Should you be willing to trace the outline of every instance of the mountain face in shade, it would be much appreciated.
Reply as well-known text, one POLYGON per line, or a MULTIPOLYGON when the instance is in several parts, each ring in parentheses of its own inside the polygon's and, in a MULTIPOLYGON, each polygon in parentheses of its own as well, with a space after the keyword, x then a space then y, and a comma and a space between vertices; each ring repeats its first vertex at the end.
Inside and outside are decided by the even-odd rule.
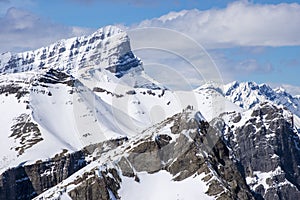
POLYGON ((133 54, 127 33, 111 25, 100 29, 91 35, 62 40, 47 47, 17 54, 7 53, 0 55, 0 149, 0 199, 100 199, 250 199, 300 199, 300 142, 299 138, 300 118, 299 98, 294 97, 281 89, 273 89, 265 84, 259 85, 253 82, 235 82, 225 85, 208 83, 192 91, 171 91, 144 72, 142 61, 133 54))

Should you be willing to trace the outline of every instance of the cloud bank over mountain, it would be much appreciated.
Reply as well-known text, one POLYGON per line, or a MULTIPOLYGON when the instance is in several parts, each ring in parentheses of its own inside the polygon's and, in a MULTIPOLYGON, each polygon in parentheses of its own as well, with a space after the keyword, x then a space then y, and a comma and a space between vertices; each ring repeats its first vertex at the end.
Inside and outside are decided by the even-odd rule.
POLYGON ((274 5, 263 5, 250 3, 246 1, 238 1, 228 5, 226 8, 220 9, 213 9, 202 11, 197 9, 189 10, 185 10, 178 12, 171 12, 168 14, 154 19, 146 20, 137 25, 137 27, 162 27, 174 29, 187 34, 205 46, 211 48, 217 48, 237 46, 281 46, 300 45, 300 5, 296 3, 290 4, 285 3, 274 5))
POLYGON ((79 36, 90 32, 90 29, 81 27, 74 27, 66 26, 61 24, 55 23, 49 20, 41 18, 33 13, 28 11, 12 7, 13 8, 8 9, 6 14, 2 17, 0 17, 0 44, 1 42, 0 53, 8 51, 18 52, 38 48, 47 45, 55 41, 63 38, 67 38, 75 36, 79 36))

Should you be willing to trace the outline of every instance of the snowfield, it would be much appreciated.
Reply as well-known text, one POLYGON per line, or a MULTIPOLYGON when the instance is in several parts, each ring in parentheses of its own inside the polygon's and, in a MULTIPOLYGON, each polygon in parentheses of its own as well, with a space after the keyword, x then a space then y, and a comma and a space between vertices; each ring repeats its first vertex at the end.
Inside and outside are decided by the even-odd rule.
MULTIPOLYGON (((113 139, 125 138, 134 142, 116 148, 105 153, 96 159, 96 155, 90 155, 90 160, 86 157, 89 164, 60 183, 41 194, 35 199, 60 199, 67 200, 71 199, 68 193, 77 186, 76 180, 88 172, 96 172, 90 178, 96 175, 101 177, 101 171, 105 164, 116 168, 116 162, 129 153, 125 149, 132 149, 140 144, 137 139, 149 138, 155 141, 157 135, 172 136, 169 142, 178 139, 179 135, 171 134, 171 127, 175 122, 164 124, 168 120, 188 107, 194 111, 189 118, 196 118, 196 123, 209 122, 215 119, 222 120, 220 136, 228 139, 230 132, 238 129, 251 121, 253 110, 262 108, 262 103, 267 103, 281 110, 283 118, 289 123, 294 125, 292 130, 299 135, 300 125, 300 97, 294 97, 281 89, 273 89, 265 84, 259 85, 253 82, 221 84, 209 82, 191 91, 173 91, 167 88, 145 73, 142 61, 134 55, 130 48, 129 38, 126 33, 115 27, 109 26, 98 30, 93 35, 62 40, 49 46, 33 51, 15 54, 7 53, 0 55, 0 145, 1 149, 0 158, 0 172, 2 173, 14 167, 28 165, 48 160, 59 154, 65 155, 81 150, 89 145, 93 145, 113 139)), ((122 180, 119 194, 124 200, 147 199, 162 199, 166 200, 181 199, 214 199, 215 197, 207 195, 208 185, 203 179, 206 174, 196 174, 180 181, 174 181, 174 176, 164 170, 153 173, 148 173, 144 171, 134 172, 139 181, 120 174, 122 180)), ((267 178, 283 172, 281 168, 268 172, 254 171, 252 177, 246 177, 247 182, 253 190, 261 184, 268 190, 267 178)), ((261 115, 260 119, 264 127, 269 130, 266 117, 261 115)), ((182 131, 187 138, 186 142, 194 142, 189 133, 182 131)), ((266 140, 277 136, 273 133, 266 136, 266 140)), ((196 134, 203 134, 196 127, 196 134)), ((110 192, 111 199, 116 199, 111 191, 110 192)), ((296 146, 299 151, 298 143, 294 141, 296 146)), ((286 180, 285 184, 293 185, 286 180)), ((275 153, 272 158, 278 158, 275 153)), ((170 14, 170 18, 177 17, 170 14)), ((255 129, 256 133, 261 129, 255 129)))

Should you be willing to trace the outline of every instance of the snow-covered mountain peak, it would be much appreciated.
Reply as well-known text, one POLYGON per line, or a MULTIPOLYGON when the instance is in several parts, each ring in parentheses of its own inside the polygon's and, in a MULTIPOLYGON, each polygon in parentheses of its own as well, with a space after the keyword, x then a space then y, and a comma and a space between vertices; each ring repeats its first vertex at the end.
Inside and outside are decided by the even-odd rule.
POLYGON ((266 84, 258 84, 254 82, 233 82, 226 85, 215 82, 208 82, 193 91, 171 91, 148 76, 143 70, 142 63, 132 52, 127 34, 117 27, 108 26, 98 30, 91 35, 61 40, 47 47, 16 54, 6 53, 0 55, 0 110, 2 114, 0 121, 1 145, 0 164, 0 199, 79 199, 83 199, 87 196, 98 199, 101 193, 101 199, 143 199, 150 194, 157 194, 154 199, 197 198, 204 199, 256 199, 251 195, 273 198, 275 194, 296 194, 290 199, 300 199, 299 185, 300 147, 299 133, 300 121, 300 98, 292 96, 282 89, 273 89, 266 84), (176 184, 176 191, 171 198, 160 194, 171 194, 176 184), (157 189, 152 187, 157 182, 161 183, 157 189), (285 174, 294 174, 294 178, 285 174), (183 188, 178 193, 177 188, 183 188), (149 178, 154 179, 148 183, 149 178))
POLYGON ((286 92, 284 88, 280 87, 273 89, 278 93, 282 93, 286 92))
POLYGON ((254 82, 242 82, 240 83, 235 81, 224 86, 224 92, 225 97, 234 103, 241 107, 245 109, 249 109, 260 103, 267 102, 265 101, 271 102, 278 105, 281 105, 288 108, 293 114, 300 116, 300 101, 298 97, 294 97, 282 89, 272 89, 269 85, 265 84, 258 84, 254 82))
POLYGON ((224 87, 225 86, 221 83, 213 81, 209 81, 207 82, 194 90, 196 92, 202 91, 205 90, 213 90, 221 94, 222 95, 223 95, 224 87))
POLYGON ((215 88, 222 88, 223 86, 224 85, 218 82, 212 81, 207 81, 207 82, 199 87, 197 88, 200 89, 215 88))
POLYGON ((290 98, 296 98, 298 97, 294 97, 290 94, 282 87, 277 87, 279 88, 275 88, 274 91, 278 94, 285 96, 288 96, 290 98))
POLYGON ((122 33, 126 33, 123 30, 118 27, 110 25, 104 27, 102 27, 98 29, 98 30, 91 34, 93 35, 90 36, 99 36, 104 35, 104 37, 108 37, 112 36, 116 34, 122 33))
POLYGON ((5 73, 15 73, 27 71, 36 71, 51 68, 70 73, 74 73, 79 69, 86 67, 89 67, 101 69, 105 69, 119 77, 123 75, 123 72, 135 67, 140 66, 141 62, 131 51, 129 39, 126 33, 117 27, 110 26, 98 29, 95 33, 88 36, 76 37, 68 39, 64 39, 50 45, 33 51, 29 51, 15 54, 11 53, 5 53, 0 55, 0 72, 5 73))
POLYGON ((248 93, 248 94, 252 91, 257 90, 259 87, 259 85, 254 82, 239 82, 235 81, 225 86, 224 91, 225 94, 228 95, 232 94, 234 90, 235 92, 237 89, 240 93, 241 92, 245 94, 248 93))

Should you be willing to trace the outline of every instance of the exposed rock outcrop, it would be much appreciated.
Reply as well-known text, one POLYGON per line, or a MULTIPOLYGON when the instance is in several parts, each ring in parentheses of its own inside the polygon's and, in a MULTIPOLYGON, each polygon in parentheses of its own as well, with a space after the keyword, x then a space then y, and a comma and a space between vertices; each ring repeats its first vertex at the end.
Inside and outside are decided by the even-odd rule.
MULTIPOLYGON (((206 194, 220 200, 227 199, 254 199, 252 194, 237 166, 230 158, 229 150, 223 141, 219 137, 220 132, 217 125, 222 121, 214 121, 210 124, 203 120, 198 121, 194 119, 192 110, 185 110, 184 112, 167 119, 161 123, 142 133, 142 137, 126 141, 121 146, 103 153, 95 162, 92 166, 96 166, 98 162, 101 167, 93 167, 83 174, 78 173, 75 181, 71 180, 59 185, 58 188, 67 188, 63 190, 52 190, 43 194, 41 197, 47 199, 50 195, 67 193, 74 199, 100 199, 107 200, 112 198, 121 199, 118 192, 122 183, 122 177, 128 177, 139 183, 139 173, 146 172, 152 174, 162 170, 169 172, 173 177, 174 182, 205 174, 203 180, 208 186, 206 194), (169 127, 169 132, 160 133, 161 129, 167 127, 169 127), (69 190, 68 185, 72 185, 69 190)), ((97 147, 93 151, 98 152, 97 147)))
MULTIPOLYGON (((299 168, 300 164, 300 141, 295 129, 293 129, 292 122, 290 121, 291 117, 285 116, 288 112, 284 109, 278 108, 268 103, 264 103, 254 108, 251 115, 243 125, 235 128, 231 131, 231 135, 228 140, 231 147, 236 158, 240 162, 242 171, 250 186, 257 195, 258 200, 261 198, 270 200, 277 199, 300 199, 300 176, 299 178, 300 172, 299 168)), ((233 120, 233 126, 236 125, 237 120, 233 120)))
POLYGON ((65 151, 61 154, 57 154, 55 157, 44 162, 38 161, 34 164, 21 166, 10 169, 1 174, 0 179, 0 199, 10 200, 25 199, 31 199, 41 193, 50 188, 54 186, 63 180, 67 178, 72 174, 87 165, 84 157, 84 153, 80 151, 72 154, 68 154, 64 155, 65 151))

